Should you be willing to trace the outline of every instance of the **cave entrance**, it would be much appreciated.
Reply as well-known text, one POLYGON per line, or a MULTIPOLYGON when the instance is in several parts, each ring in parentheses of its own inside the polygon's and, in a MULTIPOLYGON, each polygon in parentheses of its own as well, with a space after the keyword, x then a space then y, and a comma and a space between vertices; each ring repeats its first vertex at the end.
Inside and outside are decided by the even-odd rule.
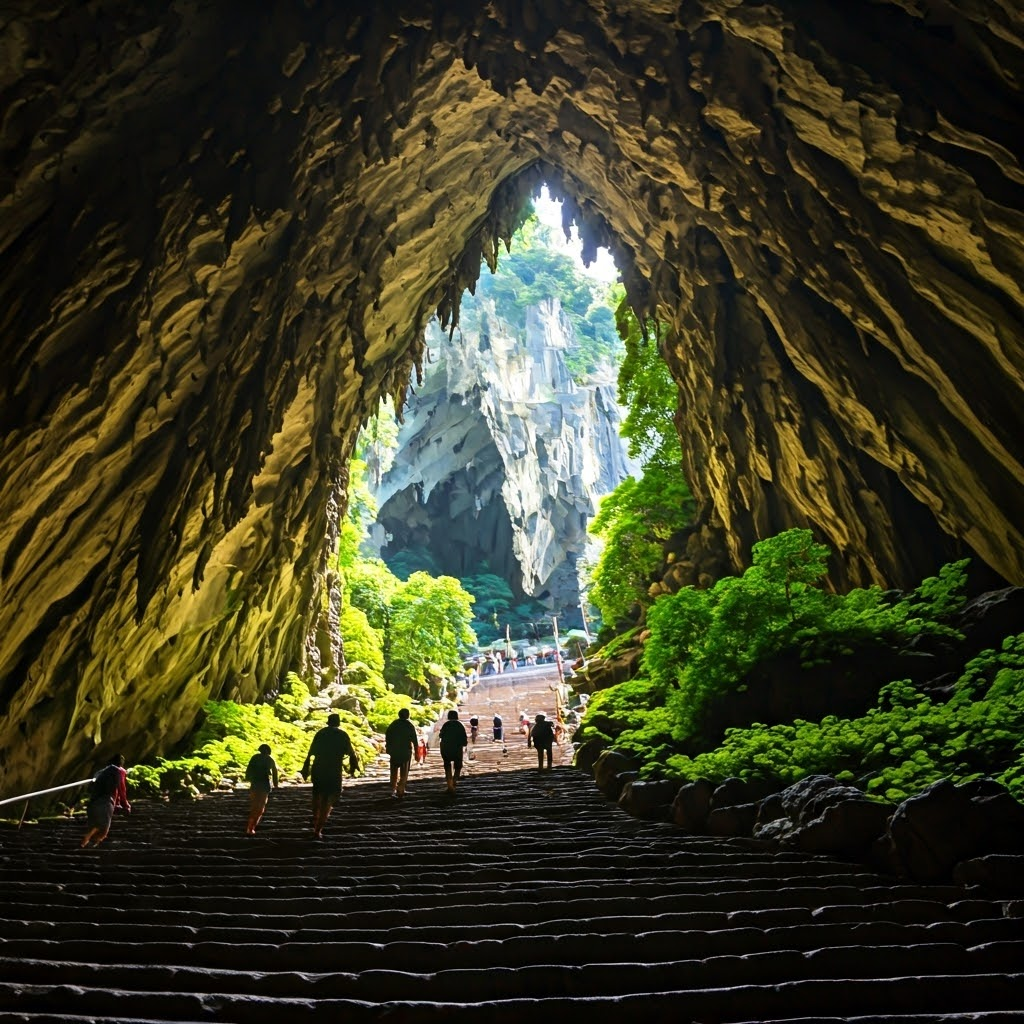
POLYGON ((622 415, 616 401, 616 380, 624 349, 616 330, 614 310, 623 294, 614 259, 603 247, 585 264, 579 233, 544 185, 534 194, 532 212, 500 258, 495 274, 484 273, 474 290, 462 296, 458 326, 449 334, 435 319, 426 327, 423 381, 411 389, 390 457, 378 443, 364 446, 378 511, 369 546, 401 579, 418 570, 459 578, 486 610, 475 625, 484 643, 495 634, 528 641, 532 621, 542 615, 557 615, 566 628, 587 628, 586 589, 580 575, 597 548, 587 529, 601 499, 637 470, 619 435, 622 415), (502 612, 492 593, 496 577, 507 586, 509 607, 502 612))

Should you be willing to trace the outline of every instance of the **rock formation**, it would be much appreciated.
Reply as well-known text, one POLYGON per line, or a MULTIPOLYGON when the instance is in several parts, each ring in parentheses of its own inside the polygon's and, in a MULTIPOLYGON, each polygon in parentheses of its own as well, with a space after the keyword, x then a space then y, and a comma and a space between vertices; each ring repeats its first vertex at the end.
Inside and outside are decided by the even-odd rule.
POLYGON ((409 397, 399 438, 399 455, 375 491, 379 509, 378 522, 385 552, 423 545, 435 555, 441 571, 461 578, 478 572, 484 560, 521 595, 549 598, 555 611, 579 606, 577 563, 588 547, 587 525, 599 500, 635 471, 618 431, 620 420, 612 378, 579 388, 567 370, 562 353, 574 342, 573 330, 555 298, 527 309, 524 336, 495 314, 493 302, 473 300, 472 329, 460 330, 451 338, 436 329, 430 333, 423 384, 409 397))
POLYGON ((679 421, 705 537, 739 565, 755 537, 806 524, 837 550, 834 581, 908 583, 955 553, 971 553, 1009 582, 1024 582, 1024 343, 1023 9, 1005 0, 860 0, 840 7, 803 0, 487 0, 393 0, 350 15, 347 5, 124 4, 13 0, 0 19, 0 792, 68 778, 118 747, 132 758, 167 749, 187 733, 208 696, 253 697, 300 661, 320 606, 325 556, 344 497, 345 465, 358 427, 384 392, 401 391, 429 313, 457 316, 458 297, 512 229, 523 197, 545 179, 564 195, 588 245, 610 243, 637 308, 658 314, 673 330, 665 354, 682 390, 679 421))

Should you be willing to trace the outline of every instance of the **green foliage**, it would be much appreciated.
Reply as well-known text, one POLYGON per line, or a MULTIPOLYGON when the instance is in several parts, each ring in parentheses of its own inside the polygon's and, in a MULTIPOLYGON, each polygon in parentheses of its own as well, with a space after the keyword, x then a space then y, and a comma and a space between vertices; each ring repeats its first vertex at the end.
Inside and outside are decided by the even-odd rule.
POLYGON ((346 604, 342 610, 339 621, 339 629, 343 639, 346 662, 360 662, 366 664, 372 671, 384 672, 385 662, 382 633, 371 626, 366 614, 362 609, 346 604))
POLYGON ((505 638, 506 633, 516 640, 534 636, 534 622, 544 617, 546 613, 546 607, 540 601, 530 600, 515 605, 513 592, 505 579, 489 572, 484 571, 464 578, 460 582, 464 589, 474 597, 472 628, 478 644, 485 645, 505 638))
POLYGON ((603 500, 589 530, 605 543, 592 575, 589 599, 599 608, 602 620, 612 623, 629 618, 634 605, 649 606, 648 587, 664 561, 664 542, 691 522, 695 504, 682 472, 682 453, 674 419, 678 401, 678 390, 658 349, 659 332, 651 324, 646 337, 624 298, 617 309, 617 322, 627 353, 619 372, 619 401, 630 408, 622 427, 622 435, 628 439, 630 455, 645 462, 641 479, 627 479, 603 500))
POLYGON ((941 702, 920 693, 907 681, 892 682, 881 690, 878 705, 856 720, 829 716, 816 723, 801 721, 769 727, 755 724, 745 729, 731 729, 719 749, 691 758, 676 754, 666 759, 668 773, 675 778, 768 778, 790 783, 814 773, 825 773, 863 786, 868 793, 895 803, 945 776, 961 782, 992 774, 1019 800, 1024 800, 1024 633, 1007 639, 1000 652, 987 651, 969 663, 957 683, 950 701, 941 702))
POLYGON ((386 630, 390 612, 390 601, 402 583, 382 560, 361 558, 355 561, 344 572, 344 592, 346 602, 363 611, 371 627, 382 633, 386 630))
POLYGON ((648 612, 647 623, 652 634, 645 648, 643 670, 669 693, 668 702, 675 721, 674 737, 682 743, 698 735, 710 706, 727 700, 757 663, 783 650, 797 650, 805 666, 831 660, 836 654, 869 640, 899 647, 918 634, 949 635, 954 632, 941 621, 956 604, 955 585, 963 580, 963 565, 945 575, 938 612, 932 611, 918 592, 902 600, 891 600, 878 588, 856 590, 845 596, 826 594, 821 587, 827 568, 828 548, 814 542, 810 531, 794 529, 754 545, 751 565, 741 577, 725 577, 708 590, 687 589, 660 598, 648 612))
POLYGON ((376 519, 378 510, 366 480, 366 463, 354 458, 349 465, 348 501, 345 516, 342 521, 336 558, 337 567, 343 572, 354 564, 359 557, 359 549, 370 527, 376 519))
POLYGON ((288 673, 279 693, 273 704, 273 709, 276 717, 285 722, 297 722, 306 717, 311 695, 307 686, 295 673, 288 673))
MULTIPOLYGON (((556 297, 573 327, 576 342, 565 354, 566 367, 577 382, 585 382, 600 366, 615 367, 621 359, 622 347, 612 312, 614 290, 610 292, 580 271, 577 261, 555 245, 554 229, 541 223, 533 213, 513 236, 510 254, 501 257, 496 274, 482 276, 476 291, 482 298, 493 299, 498 316, 515 327, 524 327, 527 308, 556 297)), ((463 301, 463 321, 468 325, 480 320, 473 301, 467 297, 463 301)))
POLYGON ((391 723, 397 718, 399 710, 407 707, 410 711, 410 719, 415 726, 429 725, 440 717, 442 706, 439 702, 425 704, 415 701, 411 695, 390 691, 375 701, 368 715, 369 722, 377 732, 383 733, 391 723))
POLYGON ((625 354, 619 369, 618 382, 618 403, 629 409, 620 432, 628 440, 630 456, 649 466, 681 473, 682 453, 674 418, 679 404, 678 388, 661 354, 661 348, 667 332, 665 326, 648 322, 643 328, 623 295, 616 309, 616 325, 624 344, 625 354))
POLYGON ((354 457, 365 465, 367 478, 374 488, 379 487, 382 477, 390 470, 398 450, 399 425, 393 401, 390 397, 383 399, 377 412, 362 429, 357 440, 354 457))
POLYGON ((628 618, 634 604, 649 605, 648 587, 664 561, 664 542, 691 520, 693 512, 692 495, 680 472, 669 473, 652 466, 648 468, 640 479, 628 478, 602 501, 597 515, 589 526, 590 531, 605 542, 592 575, 589 598, 598 608, 603 621, 615 622, 628 618))
POLYGON ((420 546, 409 548, 401 549, 388 556, 385 560, 390 571, 402 582, 406 581, 416 572, 432 575, 437 575, 440 571, 437 561, 433 554, 428 548, 420 546))
POLYGON ((665 692, 649 679, 638 678, 599 691, 590 698, 583 724, 574 737, 574 741, 583 741, 597 737, 614 744, 616 750, 643 759, 654 757, 664 759, 672 753, 671 722, 665 703, 665 692))
POLYGON ((431 665, 439 665, 444 673, 452 674, 461 668, 461 648, 475 643, 475 636, 471 628, 473 597, 462 588, 458 580, 448 576, 433 578, 422 571, 411 575, 395 594, 391 603, 388 662, 386 668, 386 676, 395 689, 404 692, 423 693, 435 698, 441 696, 430 669, 431 665))

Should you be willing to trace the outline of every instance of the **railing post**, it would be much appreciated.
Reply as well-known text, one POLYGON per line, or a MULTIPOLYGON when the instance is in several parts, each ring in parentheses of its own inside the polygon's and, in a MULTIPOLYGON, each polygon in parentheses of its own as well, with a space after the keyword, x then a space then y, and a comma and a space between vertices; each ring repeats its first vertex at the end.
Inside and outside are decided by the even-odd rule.
POLYGON ((27 816, 30 800, 26 799, 21 817, 19 822, 18 829, 20 830, 27 816))

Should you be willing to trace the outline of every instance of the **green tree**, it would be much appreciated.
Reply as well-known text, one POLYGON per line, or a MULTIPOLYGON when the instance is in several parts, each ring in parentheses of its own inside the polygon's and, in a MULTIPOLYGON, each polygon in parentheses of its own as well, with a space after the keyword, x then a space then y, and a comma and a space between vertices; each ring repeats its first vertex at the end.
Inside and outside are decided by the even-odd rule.
POLYGON ((384 667, 386 677, 396 690, 417 694, 425 692, 434 698, 440 694, 429 694, 431 667, 437 666, 449 673, 459 671, 462 662, 461 649, 475 643, 476 638, 471 628, 473 597, 462 588, 458 580, 448 576, 434 578, 421 571, 413 574, 396 592, 391 602, 388 664, 384 667))

